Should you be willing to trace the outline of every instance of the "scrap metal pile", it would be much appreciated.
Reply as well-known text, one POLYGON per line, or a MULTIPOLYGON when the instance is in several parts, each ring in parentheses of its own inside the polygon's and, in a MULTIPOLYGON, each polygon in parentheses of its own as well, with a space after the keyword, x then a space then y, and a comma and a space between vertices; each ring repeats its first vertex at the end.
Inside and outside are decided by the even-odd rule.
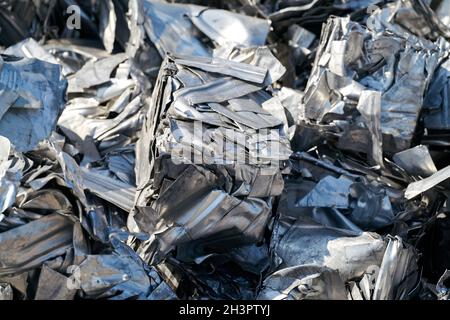
POLYGON ((338 299, 361 300, 400 299, 449 299, 450 291, 450 1, 405 0, 385 1, 357 0, 235 0, 231 1, 91 0, 0 1, 0 299, 338 299))

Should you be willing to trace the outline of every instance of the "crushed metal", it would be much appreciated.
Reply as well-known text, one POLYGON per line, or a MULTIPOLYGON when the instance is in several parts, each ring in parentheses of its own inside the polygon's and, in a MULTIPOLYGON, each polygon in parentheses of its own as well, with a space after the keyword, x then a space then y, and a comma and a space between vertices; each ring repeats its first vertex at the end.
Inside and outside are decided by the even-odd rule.
POLYGON ((450 1, 402 0, 213 1, 193 0, 174 1, 152 0, 43 1, 7 0, 0 2, 0 234, 0 300, 146 299, 229 299, 448 300, 450 296, 450 161, 450 85, 450 1))

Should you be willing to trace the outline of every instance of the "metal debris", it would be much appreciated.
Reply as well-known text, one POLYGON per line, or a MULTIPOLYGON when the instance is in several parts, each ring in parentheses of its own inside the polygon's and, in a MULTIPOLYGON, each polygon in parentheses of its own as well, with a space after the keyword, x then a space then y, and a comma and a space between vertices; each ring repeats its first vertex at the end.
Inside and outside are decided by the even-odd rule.
POLYGON ((445 299, 449 298, 450 240, 450 136, 449 95, 450 1, 400 0, 383 1, 321 0, 299 1, 165 1, 161 0, 29 1, 3 1, 0 5, 0 101, 0 296, 0 300, 147 299, 272 299, 279 300, 334 299, 342 300, 445 299))

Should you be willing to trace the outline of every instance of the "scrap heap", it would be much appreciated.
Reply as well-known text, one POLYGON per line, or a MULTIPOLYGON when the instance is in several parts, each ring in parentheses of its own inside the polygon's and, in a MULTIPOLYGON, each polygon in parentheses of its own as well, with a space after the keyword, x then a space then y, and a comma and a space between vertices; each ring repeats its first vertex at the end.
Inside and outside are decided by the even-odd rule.
POLYGON ((448 156, 450 149, 450 1, 402 0, 215 1, 111 0, 72 1, 60 0, 45 2, 20 0, 0 2, 0 101, 0 300, 23 299, 339 299, 364 300, 397 299, 448 299, 450 295, 450 164, 448 156))

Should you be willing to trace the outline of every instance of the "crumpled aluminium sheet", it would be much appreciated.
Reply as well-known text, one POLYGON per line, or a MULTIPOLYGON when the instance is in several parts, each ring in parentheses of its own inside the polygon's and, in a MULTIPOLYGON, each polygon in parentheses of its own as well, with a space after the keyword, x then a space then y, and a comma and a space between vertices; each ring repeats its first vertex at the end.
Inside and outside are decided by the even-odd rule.
POLYGON ((337 127, 347 148, 357 151, 366 152, 374 163, 382 165, 382 151, 394 153, 407 149, 411 143, 423 101, 423 97, 433 74, 443 54, 438 46, 429 42, 395 36, 385 33, 375 33, 345 18, 331 18, 324 28, 320 45, 318 49, 312 73, 305 91, 300 119, 320 124, 330 124, 337 127), (371 140, 367 141, 365 150, 352 132, 360 131, 365 127, 371 140), (352 117, 352 122, 341 120, 352 117))
POLYGON ((217 46, 227 48, 225 49, 254 47, 264 45, 269 31, 270 24, 268 20, 257 18, 222 10, 187 4, 171 4, 158 0, 145 0, 143 6, 145 15, 150 18, 145 21, 144 26, 147 35, 162 55, 168 53, 201 56, 212 56, 214 47, 205 44, 201 39, 200 33, 204 35, 217 46))
MULTIPOLYGON (((13 287, 14 298, 35 299, 72 299, 76 296, 92 298, 109 298, 113 299, 136 298, 147 299, 154 289, 159 288, 162 283, 156 272, 150 268, 128 247, 122 242, 128 235, 119 228, 124 222, 116 212, 106 212, 99 201, 84 193, 81 178, 81 170, 73 159, 60 148, 65 144, 61 136, 53 135, 47 142, 43 142, 34 150, 22 155, 17 161, 22 162, 21 176, 15 203, 4 211, 0 224, 0 242, 1 248, 0 279, 13 287)), ((170 290, 165 290, 158 289, 170 295, 170 290)))
POLYGON ((435 145, 442 145, 445 141, 439 141, 439 134, 441 130, 448 130, 447 102, 446 101, 448 58, 448 41, 450 38, 450 25, 448 19, 448 13, 445 11, 448 6, 448 1, 436 1, 431 8, 426 1, 413 1, 405 0, 387 5, 377 10, 368 18, 368 22, 376 31, 385 30, 400 35, 407 34, 429 40, 435 41, 441 48, 444 54, 430 84, 423 103, 423 115, 424 127, 432 132, 426 133, 428 143, 435 145))
POLYGON ((375 300, 394 299, 449 299, 449 186, 447 89, 448 79, 449 1, 376 1, 354 0, 262 1, 199 1, 118 0, 74 1, 59 0, 50 2, 4 1, 0 6, 1 45, 0 94, 4 106, 0 116, 0 208, 0 299, 273 299, 282 300, 323 299, 375 300), (81 10, 81 30, 68 29, 66 7, 77 3, 81 10))
POLYGON ((0 42, 2 46, 8 47, 20 41, 31 37, 36 40, 65 38, 88 39, 99 41, 102 47, 110 54, 117 46, 134 57, 139 47, 143 32, 142 25, 142 1, 134 0, 127 1, 119 0, 106 0, 82 1, 59 0, 46 2, 38 2, 22 0, 17 1, 8 0, 1 3, 0 10, 0 24, 5 33, 0 42), (74 29, 70 23, 76 22, 71 15, 75 12, 79 12, 80 24, 80 30, 74 29), (77 6, 74 10, 73 4, 77 6))
MULTIPOLYGON (((138 179, 136 207, 128 222, 130 230, 143 231, 151 235, 150 240, 137 245, 137 252, 152 264, 164 263, 163 259, 176 252, 177 267, 183 269, 190 268, 189 263, 208 265, 206 259, 228 253, 230 249, 258 244, 263 238, 266 226, 270 218, 274 197, 282 193, 283 183, 280 168, 281 160, 287 160, 291 152, 283 124, 278 117, 285 112, 280 102, 265 89, 283 74, 283 68, 267 48, 261 47, 250 51, 245 55, 246 59, 239 63, 240 55, 234 62, 219 58, 207 59, 184 56, 169 56, 164 61, 150 102, 154 107, 149 110, 142 136, 137 145, 137 175, 138 179), (262 141, 255 141, 254 136, 260 132, 262 141), (271 145, 264 140, 270 139, 271 145), (278 104, 278 108, 270 107, 278 104)), ((183 275, 200 271, 182 270, 183 275)), ((199 281, 207 276, 198 273, 199 281)))
POLYGON ((142 124, 144 107, 143 102, 145 95, 143 91, 148 89, 151 85, 139 71, 135 69, 131 60, 125 53, 110 55, 105 51, 96 48, 74 44, 67 41, 61 43, 54 41, 43 47, 31 39, 27 39, 7 49, 8 52, 14 53, 18 56, 27 54, 42 55, 42 58, 60 64, 68 79, 68 85, 67 94, 69 98, 58 120, 58 127, 70 141, 66 146, 71 156, 80 159, 84 174, 89 177, 86 186, 92 193, 102 196, 116 205, 127 211, 131 210, 133 204, 135 185, 134 165, 135 159, 135 144, 142 124), (71 63, 69 56, 79 56, 84 65, 74 67, 71 63), (111 187, 115 189, 119 198, 105 195, 105 190, 111 187))
MULTIPOLYGON (((111 299, 174 299, 174 293, 160 277, 156 269, 143 262, 133 250, 124 244, 128 237, 147 238, 142 234, 130 234, 125 227, 127 211, 132 209, 135 190, 134 160, 135 144, 141 126, 144 92, 150 89, 151 85, 134 59, 142 38, 135 32, 125 45, 127 53, 112 54, 111 39, 103 39, 103 45, 90 40, 71 38, 37 42, 21 36, 12 41, 14 45, 7 48, 2 56, 2 80, 4 84, 2 94, 5 104, 1 120, 5 130, 1 139, 2 150, 1 165, 2 212, 0 216, 1 278, 1 299, 111 299), (10 129, 12 119, 16 129, 10 129)), ((130 29, 139 30, 137 15, 127 15, 130 29)), ((130 13, 138 13, 138 1, 129 1, 130 13)), ((117 19, 126 19, 125 14, 117 19)))
MULTIPOLYGON (((333 155, 338 159, 337 165, 327 161, 333 152, 324 147, 313 153, 296 153, 291 157, 292 167, 278 205, 278 212, 272 234, 270 245, 272 260, 268 277, 264 281, 258 299, 342 299, 365 300, 392 299, 411 299, 419 281, 418 255, 416 250, 401 239, 410 233, 408 225, 420 224, 407 215, 402 215, 401 209, 405 205, 401 185, 388 180, 382 181, 375 171, 367 170, 362 172, 355 161, 338 153, 333 155), (391 236, 385 237, 379 234, 400 234, 395 237, 391 236)), ((414 204, 409 203, 410 210, 414 209, 414 204)))
POLYGON ((18 151, 28 151, 34 148, 39 141, 47 137, 55 127, 55 123, 63 108, 65 88, 67 84, 66 80, 61 77, 60 66, 36 59, 21 58, 16 56, 1 55, 0 88, 1 94, 0 127, 0 135, 7 137, 16 147, 18 151))

